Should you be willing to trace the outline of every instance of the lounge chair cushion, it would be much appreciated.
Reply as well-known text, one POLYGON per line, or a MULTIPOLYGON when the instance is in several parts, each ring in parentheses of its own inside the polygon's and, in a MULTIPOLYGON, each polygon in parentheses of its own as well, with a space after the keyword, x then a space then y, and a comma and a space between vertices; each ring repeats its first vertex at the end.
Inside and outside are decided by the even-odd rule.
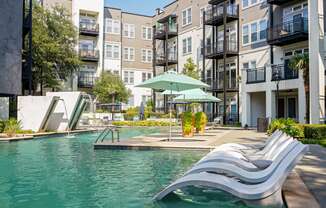
POLYGON ((268 167, 272 164, 272 161, 270 160, 254 160, 250 161, 258 168, 260 169, 264 169, 268 167))

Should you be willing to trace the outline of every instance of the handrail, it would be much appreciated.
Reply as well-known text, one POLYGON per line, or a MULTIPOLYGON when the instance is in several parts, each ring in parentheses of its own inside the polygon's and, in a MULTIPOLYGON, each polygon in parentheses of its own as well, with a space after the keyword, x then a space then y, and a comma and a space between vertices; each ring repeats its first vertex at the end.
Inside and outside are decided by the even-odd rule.
POLYGON ((114 133, 118 134, 117 135, 117 141, 120 142, 120 133, 118 129, 114 127, 106 127, 97 138, 95 142, 96 143, 98 143, 99 139, 102 143, 103 142, 105 138, 110 134, 108 133, 111 133, 112 143, 114 143, 114 133))

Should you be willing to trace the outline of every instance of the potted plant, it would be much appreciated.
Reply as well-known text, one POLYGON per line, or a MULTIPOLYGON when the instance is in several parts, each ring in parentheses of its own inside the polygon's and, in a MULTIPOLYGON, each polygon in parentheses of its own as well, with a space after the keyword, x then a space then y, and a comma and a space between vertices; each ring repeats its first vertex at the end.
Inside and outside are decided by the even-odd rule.
POLYGON ((195 114, 195 123, 196 133, 204 134, 203 133, 205 132, 205 128, 207 123, 207 117, 205 113, 203 112, 199 112, 195 114))
POLYGON ((182 127, 183 137, 193 137, 194 133, 194 116, 192 112, 185 112, 184 114, 183 112, 182 119, 182 127))
POLYGON ((5 133, 6 133, 8 137, 12 137, 16 135, 19 130, 21 130, 21 122, 16 120, 17 119, 10 118, 9 120, 5 122, 4 134, 5 133))

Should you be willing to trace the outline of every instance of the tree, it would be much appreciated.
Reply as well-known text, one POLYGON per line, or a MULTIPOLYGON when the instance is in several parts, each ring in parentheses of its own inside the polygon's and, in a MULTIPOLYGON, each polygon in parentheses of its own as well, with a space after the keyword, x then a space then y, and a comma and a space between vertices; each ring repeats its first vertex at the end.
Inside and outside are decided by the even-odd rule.
POLYGON ((183 70, 183 74, 184 74, 198 80, 199 79, 200 79, 199 73, 197 67, 194 63, 192 59, 193 58, 188 58, 186 63, 184 65, 183 70))
POLYGON ((118 75, 115 75, 110 72, 103 72, 100 77, 96 82, 94 86, 93 91, 100 103, 113 103, 122 102, 126 103, 127 102, 130 95, 130 93, 128 89, 127 89, 122 81, 118 75))
POLYGON ((310 98, 309 89, 309 55, 306 53, 302 54, 295 55, 290 61, 289 66, 289 67, 294 70, 301 71, 303 72, 304 86, 305 90, 306 102, 306 122, 309 123, 310 119, 309 111, 310 107, 309 98, 310 98))
POLYGON ((33 65, 33 78, 34 90, 36 85, 40 84, 42 93, 43 86, 44 87, 56 89, 60 89, 62 80, 65 80, 72 75, 72 73, 78 69, 81 62, 75 49, 77 42, 77 31, 71 20, 71 17, 63 7, 56 6, 50 10, 45 9, 38 3, 34 0, 33 9, 33 32, 32 41, 33 47, 32 51, 33 65))

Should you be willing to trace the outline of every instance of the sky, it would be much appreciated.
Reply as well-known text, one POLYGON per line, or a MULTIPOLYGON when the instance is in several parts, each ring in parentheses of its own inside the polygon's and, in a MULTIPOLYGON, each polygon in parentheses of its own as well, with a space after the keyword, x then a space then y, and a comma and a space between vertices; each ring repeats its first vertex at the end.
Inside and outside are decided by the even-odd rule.
POLYGON ((174 0, 105 0, 105 6, 115 7, 120 8, 124 11, 134 13, 148 15, 154 15, 156 7, 157 8, 161 8, 174 0))

